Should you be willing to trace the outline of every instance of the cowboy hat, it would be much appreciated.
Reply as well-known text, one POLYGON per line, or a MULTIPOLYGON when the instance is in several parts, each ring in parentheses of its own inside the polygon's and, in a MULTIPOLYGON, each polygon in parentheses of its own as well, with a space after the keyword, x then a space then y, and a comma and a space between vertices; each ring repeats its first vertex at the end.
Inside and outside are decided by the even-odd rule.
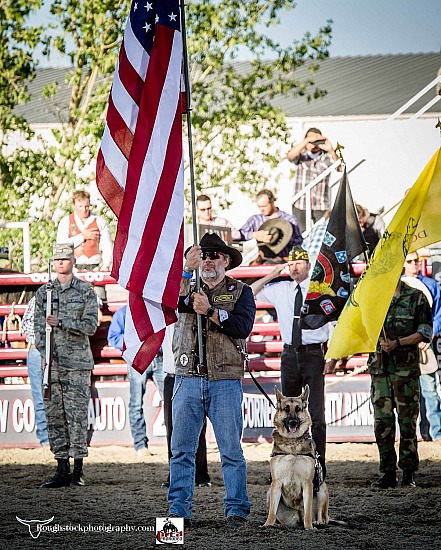
MULTIPOLYGON (((243 259, 240 251, 235 248, 228 246, 217 234, 213 233, 205 233, 201 239, 199 244, 201 247, 203 252, 206 251, 214 251, 219 252, 225 254, 229 256, 231 260, 228 269, 233 269, 241 265, 243 259)), ((186 257, 188 252, 191 247, 190 247, 185 250, 184 256, 186 257)))
POLYGON ((263 252, 265 257, 273 257, 278 255, 289 243, 293 232, 293 228, 290 222, 282 218, 270 218, 263 223, 259 228, 259 231, 264 230, 269 231, 272 240, 268 243, 257 242, 259 249, 263 252))

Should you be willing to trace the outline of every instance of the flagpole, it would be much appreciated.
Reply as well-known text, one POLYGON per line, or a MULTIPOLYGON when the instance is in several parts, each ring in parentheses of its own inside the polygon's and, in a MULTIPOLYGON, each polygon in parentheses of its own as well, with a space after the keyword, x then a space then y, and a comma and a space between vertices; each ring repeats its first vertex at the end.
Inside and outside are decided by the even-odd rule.
MULTIPOLYGON (((198 242, 196 199, 196 191, 194 170, 193 147, 192 140, 191 109, 191 94, 186 34, 185 4, 185 0, 180 0, 181 29, 183 46, 183 74, 185 87, 186 113, 188 140, 189 163, 190 173, 191 206, 192 214, 193 243, 197 244, 198 242)), ((199 363, 203 365, 204 359, 204 353, 202 337, 202 318, 200 314, 197 314, 197 325, 198 343, 199 363)), ((199 269, 195 269, 196 292, 200 292, 200 276, 199 269)))

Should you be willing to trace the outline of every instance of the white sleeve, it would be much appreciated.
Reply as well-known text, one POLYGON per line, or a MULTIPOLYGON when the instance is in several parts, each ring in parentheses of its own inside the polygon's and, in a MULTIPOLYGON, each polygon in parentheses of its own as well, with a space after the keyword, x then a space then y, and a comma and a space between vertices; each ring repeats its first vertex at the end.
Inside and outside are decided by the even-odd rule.
POLYGON ((97 224, 99 228, 100 232, 100 245, 102 258, 102 262, 104 266, 110 267, 112 263, 113 253, 113 245, 109 229, 107 224, 102 217, 97 217, 97 224))

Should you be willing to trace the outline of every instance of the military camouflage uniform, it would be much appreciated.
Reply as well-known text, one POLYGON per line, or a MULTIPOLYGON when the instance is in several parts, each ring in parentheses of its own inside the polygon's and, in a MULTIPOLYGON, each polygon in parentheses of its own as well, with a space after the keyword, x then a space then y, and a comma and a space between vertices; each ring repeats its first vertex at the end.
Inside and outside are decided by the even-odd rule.
MULTIPOLYGON (((73 277, 67 286, 61 285, 57 279, 54 281, 52 313, 61 320, 61 327, 54 327, 54 359, 51 371, 51 400, 45 400, 45 408, 51 449, 56 459, 83 458, 88 455, 87 443, 88 415, 88 408, 90 397, 90 380, 94 362, 88 337, 96 331, 98 319, 98 310, 97 299, 90 284, 73 277)), ((35 323, 36 345, 41 355, 45 357, 46 284, 37 291, 36 298, 35 323)))
MULTIPOLYGON (((394 445, 396 430, 394 408, 397 412, 400 435, 399 455, 398 466, 403 470, 414 472, 418 469, 418 458, 416 428, 419 411, 419 356, 418 345, 398 347, 389 353, 383 352, 379 343, 376 353, 370 354, 368 363, 371 376, 371 398, 374 410, 375 423, 374 427, 376 440, 379 450, 381 472, 394 472, 397 468, 397 458, 394 445)), ((417 332, 422 334, 425 342, 430 342, 432 335, 432 315, 430 305, 422 292, 401 283, 400 293, 392 299, 384 324, 385 333, 389 340, 406 337, 417 332)))

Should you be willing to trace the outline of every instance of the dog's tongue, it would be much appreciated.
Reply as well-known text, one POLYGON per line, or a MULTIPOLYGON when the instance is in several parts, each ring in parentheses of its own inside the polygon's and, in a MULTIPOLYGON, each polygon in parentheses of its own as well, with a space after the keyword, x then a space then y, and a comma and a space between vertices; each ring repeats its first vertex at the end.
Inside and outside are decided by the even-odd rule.
POLYGON ((297 427, 295 426, 290 426, 289 428, 289 432, 293 433, 297 431, 297 427))

